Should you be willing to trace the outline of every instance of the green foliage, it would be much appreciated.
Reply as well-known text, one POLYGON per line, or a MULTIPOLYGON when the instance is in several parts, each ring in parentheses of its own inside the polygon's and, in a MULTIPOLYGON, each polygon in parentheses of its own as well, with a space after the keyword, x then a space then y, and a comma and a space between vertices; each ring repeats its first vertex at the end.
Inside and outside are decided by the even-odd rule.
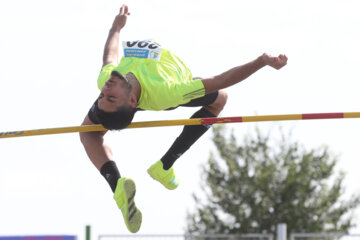
POLYGON ((308 232, 312 233, 327 232, 347 232, 353 225, 352 211, 360 204, 360 196, 354 196, 349 200, 345 201, 339 198, 345 193, 342 184, 344 177, 344 172, 334 174, 337 157, 329 153, 329 149, 325 146, 310 150, 306 150, 296 142, 291 141, 289 136, 282 134, 282 138, 274 143, 270 140, 269 136, 265 136, 256 130, 255 136, 244 137, 243 144, 239 145, 233 133, 226 137, 226 128, 217 125, 214 129, 213 141, 216 147, 217 153, 211 153, 207 163, 202 168, 202 185, 203 195, 192 194, 197 205, 194 213, 188 213, 187 222, 187 232, 192 234, 215 233, 237 234, 248 233, 275 233, 277 223, 286 223, 288 232, 308 232))

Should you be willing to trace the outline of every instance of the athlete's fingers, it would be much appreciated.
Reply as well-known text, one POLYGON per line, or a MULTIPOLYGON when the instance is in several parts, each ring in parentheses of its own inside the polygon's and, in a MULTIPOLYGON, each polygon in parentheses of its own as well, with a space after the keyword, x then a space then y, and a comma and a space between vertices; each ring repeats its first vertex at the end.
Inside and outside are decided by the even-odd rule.
POLYGON ((128 11, 128 9, 127 4, 126 6, 125 4, 121 6, 120 10, 119 14, 120 12, 120 15, 125 15, 128 11))
POLYGON ((279 57, 280 61, 284 64, 286 64, 288 59, 286 55, 281 54, 280 56, 279 54, 279 57))
POLYGON ((128 6, 127 5, 123 5, 122 7, 123 11, 122 10, 122 15, 130 15, 129 11, 128 10, 128 6))

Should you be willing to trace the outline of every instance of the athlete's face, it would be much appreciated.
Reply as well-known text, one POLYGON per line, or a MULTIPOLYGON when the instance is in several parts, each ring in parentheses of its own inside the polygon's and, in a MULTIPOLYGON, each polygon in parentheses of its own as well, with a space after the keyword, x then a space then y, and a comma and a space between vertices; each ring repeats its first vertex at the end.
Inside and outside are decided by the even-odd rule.
POLYGON ((98 99, 98 107, 102 110, 108 112, 112 112, 116 111, 117 107, 122 106, 125 102, 129 102, 131 87, 131 86, 126 78, 124 79, 116 75, 111 75, 111 76, 102 89, 98 99))

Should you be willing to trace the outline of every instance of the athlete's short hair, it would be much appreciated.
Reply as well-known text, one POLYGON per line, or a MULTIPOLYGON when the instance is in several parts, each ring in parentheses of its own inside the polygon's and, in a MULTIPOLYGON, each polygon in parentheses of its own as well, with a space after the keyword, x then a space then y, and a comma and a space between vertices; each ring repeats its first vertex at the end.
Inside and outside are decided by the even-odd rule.
POLYGON ((107 112, 103 110, 101 110, 98 106, 98 100, 96 100, 89 112, 88 115, 91 121, 95 123, 96 124, 102 124, 104 128, 108 129, 109 130, 120 130, 125 128, 131 123, 136 111, 136 108, 132 108, 126 101, 122 106, 117 107, 116 111, 111 112, 107 112))

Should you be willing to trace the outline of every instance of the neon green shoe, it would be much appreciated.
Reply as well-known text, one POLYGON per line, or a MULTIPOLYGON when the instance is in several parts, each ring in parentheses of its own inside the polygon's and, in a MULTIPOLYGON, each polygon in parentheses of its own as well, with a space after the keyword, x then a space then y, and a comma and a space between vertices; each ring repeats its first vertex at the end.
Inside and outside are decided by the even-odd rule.
POLYGON ((179 180, 176 177, 172 166, 170 169, 166 170, 163 169, 163 163, 159 160, 148 169, 147 171, 149 174, 153 179, 158 181, 167 188, 171 190, 172 190, 176 189, 179 184, 179 180))
POLYGON ((119 208, 122 212, 126 226, 130 232, 135 233, 140 229, 141 224, 142 220, 142 216, 141 212, 137 208, 134 201, 134 197, 136 192, 136 188, 135 183, 132 179, 126 178, 119 178, 114 194, 114 198, 119 208))

